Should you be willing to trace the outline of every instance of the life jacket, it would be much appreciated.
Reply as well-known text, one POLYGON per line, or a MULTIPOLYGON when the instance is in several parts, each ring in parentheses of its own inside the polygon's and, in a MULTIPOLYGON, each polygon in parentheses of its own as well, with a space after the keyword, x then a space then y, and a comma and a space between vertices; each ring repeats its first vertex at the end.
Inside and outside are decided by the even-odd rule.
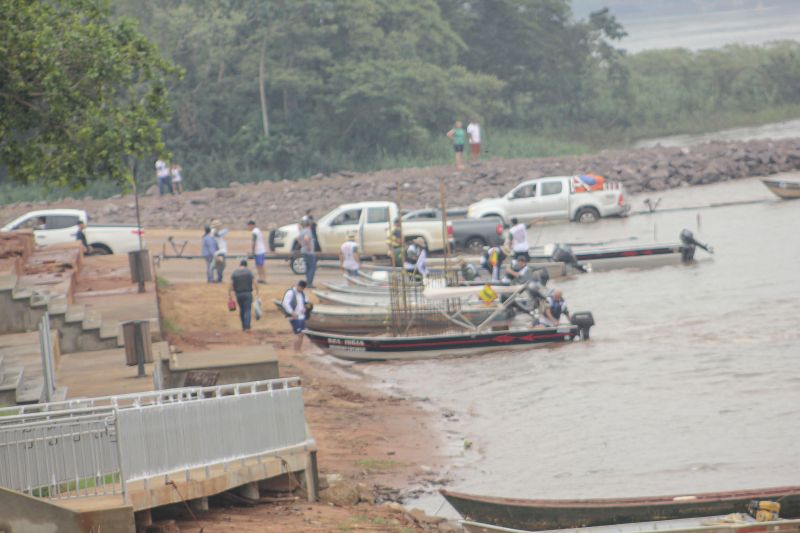
POLYGON ((557 320, 559 319, 562 313, 566 311, 566 303, 562 300, 557 301, 551 297, 552 298, 548 298, 548 304, 553 317, 557 320))
POLYGON ((401 232, 399 228, 393 228, 393 227, 388 230, 387 235, 387 243, 389 247, 393 248, 397 248, 401 246, 401 232))

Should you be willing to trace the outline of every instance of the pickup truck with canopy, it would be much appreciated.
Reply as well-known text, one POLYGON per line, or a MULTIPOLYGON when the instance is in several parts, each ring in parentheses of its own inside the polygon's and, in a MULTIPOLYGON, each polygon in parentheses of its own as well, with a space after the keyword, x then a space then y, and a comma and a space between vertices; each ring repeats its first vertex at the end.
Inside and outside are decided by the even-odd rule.
POLYGON ((500 217, 508 224, 512 218, 516 218, 521 222, 528 222, 539 219, 563 219, 585 223, 595 222, 603 217, 624 216, 630 209, 630 205, 625 203, 624 190, 621 183, 609 181, 600 176, 591 175, 565 176, 545 177, 528 180, 518 185, 503 197, 481 200, 469 206, 467 213, 467 218, 480 218, 494 216, 500 217))

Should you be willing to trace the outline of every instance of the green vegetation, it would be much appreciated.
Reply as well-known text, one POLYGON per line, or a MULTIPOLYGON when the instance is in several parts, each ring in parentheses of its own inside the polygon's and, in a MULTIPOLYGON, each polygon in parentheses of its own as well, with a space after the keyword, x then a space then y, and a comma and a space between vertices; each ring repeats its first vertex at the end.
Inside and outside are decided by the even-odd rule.
POLYGON ((161 276, 157 276, 156 279, 156 284, 158 289, 164 289, 170 286, 171 286, 171 282, 165 278, 161 276))
MULTIPOLYGON (((102 477, 102 482, 100 484, 101 478, 95 477, 82 478, 76 481, 63 482, 58 485, 58 494, 69 492, 81 491, 103 485, 107 486, 121 483, 120 473, 114 474, 108 474, 102 477)), ((50 486, 31 490, 31 496, 45 498, 50 496, 50 486)))
POLYGON ((357 465, 369 473, 392 470, 404 464, 395 460, 375 459, 368 458, 366 459, 360 459, 357 461, 357 465))
POLYGON ((491 2, 464 2, 460 0, 292 0, 201 2, 185 0, 109 0, 113 19, 104 5, 84 0, 49 2, 39 9, 19 0, 8 0, 0 10, 0 51, 13 58, 10 81, 0 80, 0 153, 8 174, 22 180, 47 177, 46 189, 10 188, 0 166, 0 195, 6 201, 70 196, 67 187, 89 184, 94 197, 118 193, 134 159, 143 182, 152 179, 154 158, 168 149, 182 166, 190 189, 261 180, 293 179, 345 169, 356 171, 450 163, 453 153, 444 134, 456 119, 478 118, 484 127, 486 156, 527 157, 579 154, 602 148, 622 146, 639 138, 763 123, 800 116, 800 42, 782 42, 756 47, 734 46, 709 51, 655 50, 628 55, 616 46, 626 31, 605 9, 576 20, 568 0, 498 0, 491 2))
POLYGON ((182 328, 175 323, 171 319, 162 316, 161 321, 161 330, 166 333, 178 335, 182 333, 182 328))
POLYGON ((51 2, 32 2, 24 0, 6 0, 0 3, 0 54, 4 73, 0 78, 0 161, 10 178, 21 183, 44 183, 48 186, 81 187, 99 177, 120 184, 127 183, 131 174, 131 165, 136 157, 148 157, 164 151, 157 120, 169 117, 164 79, 176 70, 159 55, 155 46, 136 30, 135 23, 127 19, 113 19, 107 2, 90 0, 62 0, 51 2))

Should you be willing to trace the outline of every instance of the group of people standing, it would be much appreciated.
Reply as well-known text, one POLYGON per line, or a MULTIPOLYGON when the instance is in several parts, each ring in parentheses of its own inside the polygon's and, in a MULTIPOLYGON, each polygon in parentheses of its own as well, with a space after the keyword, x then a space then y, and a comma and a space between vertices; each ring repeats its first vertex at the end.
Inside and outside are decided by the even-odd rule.
POLYGON ((456 167, 459 170, 464 169, 463 155, 466 142, 469 141, 470 155, 470 160, 476 162, 480 160, 481 150, 481 128, 477 120, 474 119, 469 122, 466 129, 463 128, 461 121, 457 120, 452 129, 447 132, 447 137, 451 139, 455 153, 456 167))
POLYGON ((182 177, 182 167, 174 163, 168 164, 164 161, 160 159, 155 162, 156 175, 159 191, 159 196, 163 196, 166 189, 171 194, 182 194, 183 190, 182 177))

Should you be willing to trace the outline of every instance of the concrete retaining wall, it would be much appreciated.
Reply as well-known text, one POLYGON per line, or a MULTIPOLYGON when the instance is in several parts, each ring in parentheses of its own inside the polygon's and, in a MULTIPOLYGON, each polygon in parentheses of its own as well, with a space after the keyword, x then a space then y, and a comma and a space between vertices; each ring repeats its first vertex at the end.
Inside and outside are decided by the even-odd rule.
POLYGON ((86 533, 90 531, 99 531, 103 533, 135 533, 133 508, 130 506, 80 513, 61 507, 46 500, 30 497, 20 493, 0 488, 0 531, 7 533, 86 533))

